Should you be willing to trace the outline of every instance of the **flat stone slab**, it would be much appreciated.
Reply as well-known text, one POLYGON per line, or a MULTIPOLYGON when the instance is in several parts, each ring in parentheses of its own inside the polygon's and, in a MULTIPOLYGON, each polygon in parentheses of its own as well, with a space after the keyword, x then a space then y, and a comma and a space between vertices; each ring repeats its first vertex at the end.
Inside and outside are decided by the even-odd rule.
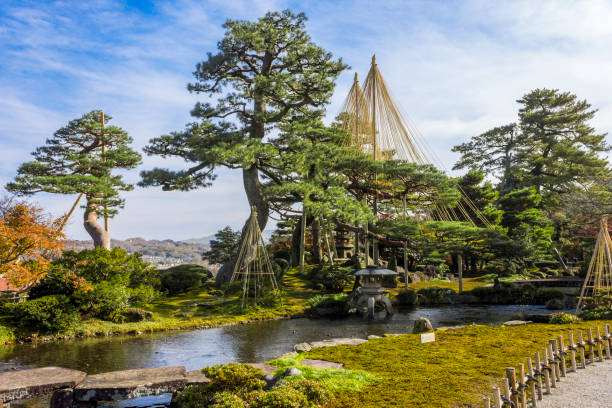
POLYGON ((0 402, 6 403, 13 401, 45 395, 63 388, 71 388, 82 382, 86 378, 86 373, 80 371, 56 367, 39 368, 22 370, 13 370, 0 372, 0 402))
POLYGON ((435 337, 435 333, 431 332, 433 333, 424 333, 420 335, 420 342, 423 343, 435 342, 436 338, 435 337))
POLYGON ((187 380, 187 384, 185 385, 200 385, 205 384, 210 382, 210 379, 207 377, 205 375, 201 370, 193 370, 195 371, 190 371, 186 373, 187 380))
POLYGON ((253 367, 261 369, 263 372, 264 376, 266 375, 275 373, 277 369, 276 367, 263 363, 247 363, 253 367))
POLYGON ((74 389, 74 400, 78 402, 103 401, 111 401, 142 397, 174 392, 185 387, 187 382, 186 370, 184 366, 176 366, 172 367, 166 367, 126 370, 106 373, 89 376, 74 389))
POLYGON ((531 321, 514 320, 510 320, 503 323, 503 325, 508 326, 517 326, 524 325, 532 323, 531 321))
POLYGON ((314 342, 310 343, 312 348, 321 347, 328 347, 342 345, 359 345, 368 341, 364 339, 350 338, 336 338, 338 339, 333 339, 314 342))
POLYGON ((327 369, 342 369, 345 365, 341 363, 337 363, 323 360, 309 359, 305 359, 298 364, 309 367, 327 369))

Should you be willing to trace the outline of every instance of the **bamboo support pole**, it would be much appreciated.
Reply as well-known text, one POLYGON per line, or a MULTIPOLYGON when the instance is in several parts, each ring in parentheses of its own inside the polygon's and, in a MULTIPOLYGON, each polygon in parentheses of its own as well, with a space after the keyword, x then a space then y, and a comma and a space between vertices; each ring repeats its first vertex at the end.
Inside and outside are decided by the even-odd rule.
POLYGON ((561 376, 564 377, 567 375, 567 366, 566 359, 565 357, 567 353, 566 354, 564 343, 564 339, 562 335, 561 334, 558 338, 558 350, 561 366, 561 376))
POLYGON ((611 325, 607 324, 604 327, 604 341, 606 352, 606 358, 611 360, 612 356, 612 347, 611 342, 612 344, 612 339, 610 331, 610 326, 611 325))
POLYGON ((493 397, 494 407, 497 408, 502 408, 501 390, 500 389, 499 387, 494 387, 493 390, 493 397))
POLYGON ((591 328, 587 328, 587 335, 588 341, 587 341, 589 348, 589 355, 590 363, 594 363, 595 361, 595 353, 593 337, 591 328))
POLYGON ((506 374, 508 379, 510 391, 511 393, 510 398, 514 406, 518 408, 518 394, 517 392, 518 388, 516 376, 516 371, 514 367, 507 367, 506 370, 506 374))
POLYGON ((484 397, 483 400, 483 407, 486 408, 490 408, 490 398, 488 397, 484 397))
POLYGON ((542 353, 542 360, 545 367, 545 378, 547 385, 547 393, 550 393, 550 388, 556 388, 556 383, 552 366, 547 347, 544 347, 542 353))
POLYGON ((511 401, 511 395, 510 391, 509 382, 508 378, 502 378, 503 394, 504 397, 507 402, 511 401))
POLYGON ((569 343, 568 347, 570 351, 570 359, 572 368, 572 372, 576 372, 577 370, 576 355, 576 345, 574 341, 573 331, 568 334, 569 339, 569 343))
POLYGON ((519 363, 519 372, 518 387, 520 395, 521 408, 527 408, 527 407, 526 388, 527 390, 525 379, 525 367, 523 363, 519 363))
POLYGON ((556 386, 556 382, 560 380, 558 361, 557 361, 554 348, 554 340, 549 340, 548 349, 549 365, 551 366, 552 370, 553 385, 556 386))
POLYGON ((595 340, 597 343, 598 358, 599 362, 603 362, 603 358, 602 339, 599 326, 596 326, 595 331, 596 329, 596 338, 595 340))
POLYGON ((580 351, 581 367, 582 369, 586 369, 586 361, 585 350, 585 346, 582 333, 580 330, 578 333, 578 341, 577 345, 578 345, 580 351))
POLYGON ((530 389, 532 400, 532 404, 534 408, 537 407, 537 400, 542 398, 541 393, 542 395, 541 384, 541 379, 539 375, 536 379, 531 358, 527 357, 527 362, 528 374, 531 381, 527 381, 530 387, 530 389), (536 393, 536 387, 538 388, 536 393))
POLYGON ((59 232, 62 232, 66 225, 70 217, 71 217, 75 210, 78 204, 82 198, 84 194, 80 193, 78 197, 67 214, 65 216, 60 225, 58 229, 59 232))

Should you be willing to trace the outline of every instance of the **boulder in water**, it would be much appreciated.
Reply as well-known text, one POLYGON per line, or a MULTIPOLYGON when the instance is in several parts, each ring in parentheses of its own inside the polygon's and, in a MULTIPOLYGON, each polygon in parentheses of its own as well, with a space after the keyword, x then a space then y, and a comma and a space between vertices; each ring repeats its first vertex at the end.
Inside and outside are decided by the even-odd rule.
POLYGON ((565 304, 562 300, 554 298, 553 298, 546 303, 546 309, 551 310, 561 310, 565 308, 565 304))
POLYGON ((432 331, 434 330, 433 326, 429 320, 425 317, 420 316, 414 323, 413 330, 413 334, 428 332, 428 331, 432 331))

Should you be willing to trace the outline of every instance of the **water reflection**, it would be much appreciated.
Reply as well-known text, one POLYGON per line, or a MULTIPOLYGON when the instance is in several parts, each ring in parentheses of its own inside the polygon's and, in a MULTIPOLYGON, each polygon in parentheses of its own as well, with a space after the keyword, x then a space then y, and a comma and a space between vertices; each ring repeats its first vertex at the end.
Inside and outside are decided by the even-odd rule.
POLYGON ((475 323, 482 324, 499 324, 510 319, 512 315, 519 311, 536 314, 548 312, 540 307, 516 306, 465 307, 450 307, 425 308, 401 311, 388 320, 381 322, 369 322, 357 317, 342 319, 299 319, 264 322, 221 328, 180 332, 167 332, 141 336, 127 336, 35 344, 0 346, 0 370, 15 367, 59 366, 82 370, 91 374, 116 370, 174 365, 185 365, 189 371, 209 365, 231 362, 259 362, 269 360, 292 350, 294 344, 336 337, 355 337, 364 338, 370 335, 381 335, 387 333, 410 333, 414 320, 419 316, 427 316, 435 327, 452 326, 475 323))

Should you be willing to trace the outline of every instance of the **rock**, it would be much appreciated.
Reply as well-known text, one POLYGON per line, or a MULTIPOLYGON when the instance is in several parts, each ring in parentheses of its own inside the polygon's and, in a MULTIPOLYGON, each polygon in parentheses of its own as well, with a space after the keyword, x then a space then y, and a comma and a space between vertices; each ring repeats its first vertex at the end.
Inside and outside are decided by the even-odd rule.
POLYGON ((50 401, 50 408, 72 408, 74 402, 73 399, 73 388, 67 388, 65 389, 61 389, 54 392, 50 401))
POLYGON ((263 379, 266 383, 266 389, 268 389, 272 387, 277 383, 278 379, 278 378, 276 375, 272 374, 268 374, 264 376, 263 379))
POLYGON ((305 343, 301 343, 294 345, 294 351, 298 353, 307 352, 311 350, 312 346, 308 343, 304 342, 305 343))
POLYGON ((56 367, 45 367, 43 368, 21 370, 13 370, 0 372, 0 402, 8 403, 17 400, 33 398, 52 393, 57 390, 64 388, 72 388, 83 381, 87 375, 84 372, 56 367))
POLYGON ((373 339, 381 338, 381 336, 375 335, 368 335, 367 338, 368 340, 373 339))
POLYGON ((123 312, 122 311, 122 316, 125 318, 126 322, 138 322, 152 319, 153 316, 151 312, 140 309, 134 308, 130 308, 123 312))
POLYGON ((210 382, 210 379, 206 377, 204 373, 200 370, 193 370, 195 371, 190 371, 186 373, 187 380, 187 384, 185 385, 200 385, 205 384, 210 382))
POLYGON ((549 300, 546 304, 546 309, 551 310, 561 310, 565 308, 565 303, 560 299, 555 299, 557 298, 549 300))
POLYGON ((261 369, 264 375, 272 374, 276 372, 277 368, 273 366, 263 363, 247 363, 250 365, 255 368, 261 369))
POLYGON ((302 374, 302 372, 298 369, 295 367, 288 367, 285 372, 284 375, 285 376, 298 376, 302 374))
POLYGON ((412 333, 414 334, 427 332, 429 331, 433 331, 434 329, 430 321, 425 317, 420 316, 422 317, 418 317, 414 324, 412 333))
POLYGON ((186 368, 182 367, 166 367, 139 369, 111 372, 89 376, 74 389, 74 402, 112 401, 171 393, 184 388, 187 383, 186 368))
POLYGON ((514 320, 510 320, 503 323, 503 325, 508 326, 517 326, 524 325, 532 323, 531 321, 514 320))
POLYGON ((326 347, 342 345, 358 345, 368 341, 364 339, 350 338, 335 338, 337 339, 324 340, 324 341, 313 342, 309 345, 313 348, 320 347, 326 347))
POLYGON ((344 364, 321 360, 306 359, 302 361, 301 360, 300 365, 310 367, 326 369, 340 369, 344 367, 344 364))

